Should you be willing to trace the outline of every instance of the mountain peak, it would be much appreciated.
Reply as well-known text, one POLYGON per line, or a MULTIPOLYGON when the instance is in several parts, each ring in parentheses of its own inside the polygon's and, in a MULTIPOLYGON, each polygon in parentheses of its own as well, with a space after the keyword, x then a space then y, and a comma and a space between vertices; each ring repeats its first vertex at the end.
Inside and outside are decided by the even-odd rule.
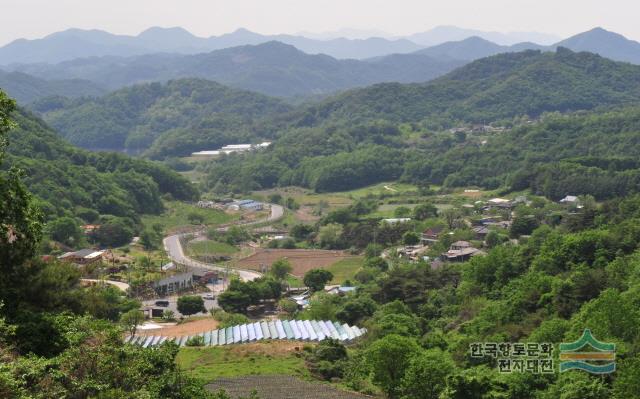
POLYGON ((193 37, 195 36, 185 29, 181 27, 169 27, 167 28, 155 26, 156 27, 151 27, 141 32, 138 36, 139 38, 150 37, 154 37, 170 35, 175 36, 177 35, 185 37, 193 37))

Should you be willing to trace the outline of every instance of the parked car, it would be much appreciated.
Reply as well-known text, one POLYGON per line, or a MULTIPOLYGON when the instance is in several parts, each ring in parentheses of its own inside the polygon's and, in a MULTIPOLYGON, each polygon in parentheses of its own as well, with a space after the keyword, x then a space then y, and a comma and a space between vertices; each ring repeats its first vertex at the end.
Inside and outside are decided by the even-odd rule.
POLYGON ((212 294, 206 294, 202 297, 206 300, 214 300, 215 298, 216 297, 212 294))
POLYGON ((159 300, 155 302, 155 304, 156 306, 167 307, 169 306, 169 301, 167 300, 159 300))

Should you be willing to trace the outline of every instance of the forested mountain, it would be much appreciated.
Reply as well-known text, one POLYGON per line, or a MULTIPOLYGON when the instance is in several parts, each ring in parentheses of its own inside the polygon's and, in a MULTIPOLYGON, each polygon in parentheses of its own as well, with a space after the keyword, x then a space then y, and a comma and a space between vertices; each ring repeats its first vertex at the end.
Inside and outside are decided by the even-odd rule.
POLYGON ((640 100, 640 66, 614 62, 591 53, 576 53, 560 47, 555 53, 545 53, 531 50, 518 53, 505 53, 475 61, 440 78, 424 84, 404 84, 387 83, 349 91, 298 111, 298 122, 288 121, 299 126, 311 126, 333 122, 349 121, 354 122, 378 119, 384 119, 396 122, 416 122, 428 118, 451 121, 484 122, 521 115, 536 116, 549 111, 570 111, 590 109, 597 107, 632 103, 640 100))
POLYGON ((31 40, 19 39, 0 48, 0 66, 18 63, 57 63, 78 58, 109 56, 118 56, 123 57, 154 53, 169 53, 194 54, 243 45, 256 45, 275 40, 292 45, 309 54, 325 54, 338 58, 353 58, 357 59, 375 57, 395 53, 408 53, 423 47, 405 39, 397 39, 391 40, 382 38, 354 39, 339 38, 328 40, 317 40, 295 35, 261 35, 242 28, 224 35, 205 38, 197 37, 182 28, 168 28, 152 27, 135 36, 118 35, 98 30, 71 29, 54 33, 43 38, 31 40))
POLYGON ((440 61, 425 55, 417 54, 405 57, 397 55, 368 62, 353 60, 340 60, 324 55, 309 55, 292 46, 277 42, 269 42, 264 44, 243 46, 194 55, 156 54, 125 58, 115 57, 97 57, 73 60, 54 65, 43 64, 27 65, 18 68, 23 72, 46 79, 86 79, 113 90, 139 82, 160 81, 184 77, 198 77, 216 81, 231 86, 254 91, 269 95, 283 97, 333 93, 345 89, 390 81, 407 82, 424 82, 439 76, 463 64, 461 61, 449 60, 440 61))
POLYGON ((560 46, 569 48, 575 51, 586 51, 598 54, 616 61, 623 61, 636 64, 640 64, 640 44, 636 41, 630 40, 619 34, 600 28, 596 28, 586 32, 582 33, 556 43, 554 47, 560 46))
POLYGON ((414 54, 424 54, 436 59, 449 59, 471 61, 490 56, 502 53, 513 52, 517 52, 525 50, 546 50, 547 47, 528 42, 519 43, 510 46, 500 45, 476 36, 474 36, 460 41, 448 42, 418 51, 414 54))
POLYGON ((226 144, 250 141, 258 139, 248 128, 256 121, 268 115, 286 112, 291 108, 281 101, 258 94, 229 88, 213 82, 197 79, 172 80, 166 84, 150 83, 124 88, 100 98, 71 100, 60 98, 48 98, 34 104, 33 108, 44 115, 44 119, 73 144, 92 149, 127 150, 137 152, 147 149, 158 139, 152 150, 162 152, 165 146, 175 152, 188 154, 194 150, 213 149, 226 144))
MULTIPOLYGON (((11 115, 17 125, 9 134, 9 147, 3 168, 17 167, 25 172, 23 179, 30 191, 38 197, 40 206, 46 214, 48 220, 85 215, 89 219, 95 218, 99 215, 108 215, 119 218, 135 224, 141 214, 162 212, 161 195, 165 194, 177 199, 192 200, 197 196, 195 188, 185 179, 175 172, 160 164, 145 160, 131 158, 121 154, 88 152, 74 147, 63 140, 41 120, 23 110, 18 110, 11 115)), ((96 220, 85 220, 88 224, 96 220)))
POLYGON ((640 64, 640 43, 630 40, 619 34, 599 28, 595 28, 589 31, 578 34, 551 45, 542 45, 527 41, 506 45, 500 45, 481 37, 475 36, 469 37, 459 40, 446 42, 417 51, 416 53, 428 55, 437 59, 451 59, 471 61, 496 54, 510 52, 517 52, 530 49, 534 50, 553 51, 560 47, 568 48, 573 51, 580 52, 584 51, 594 53, 613 60, 640 64))
POLYGON ((78 79, 56 80, 50 81, 38 78, 19 72, 5 72, 0 69, 0 88, 6 92, 22 104, 27 104, 44 97, 53 96, 62 96, 72 98, 87 96, 98 96, 103 94, 107 91, 95 83, 85 80, 78 79))
MULTIPOLYGON (((514 117, 526 121, 548 112, 568 112, 640 103, 640 67, 623 63, 617 63, 590 53, 574 53, 566 49, 560 49, 555 53, 526 52, 503 54, 474 62, 430 83, 419 85, 384 84, 349 92, 280 117, 273 122, 283 133, 267 152, 253 157, 228 157, 210 167, 210 187, 238 187, 245 189, 282 185, 301 185, 321 191, 330 191, 403 177, 412 181, 436 184, 498 186, 505 182, 504 170, 515 170, 533 153, 526 149, 516 150, 519 136, 512 136, 513 143, 501 143, 499 148, 514 150, 512 154, 491 154, 484 159, 487 164, 475 163, 473 159, 488 150, 476 150, 478 143, 449 133, 433 134, 428 132, 467 123, 487 123, 501 120, 505 125, 512 125, 514 117), (508 169, 503 167, 520 152, 523 157, 508 169), (494 162, 502 156, 505 160, 494 162)), ((560 160, 564 145, 574 146, 572 156, 595 155, 587 150, 559 137, 558 147, 545 148, 542 143, 530 142, 533 152, 536 145, 548 152, 551 159, 560 160)), ((601 156, 613 156, 616 152, 603 152, 601 156)), ((598 197, 607 195, 593 192, 598 197)))

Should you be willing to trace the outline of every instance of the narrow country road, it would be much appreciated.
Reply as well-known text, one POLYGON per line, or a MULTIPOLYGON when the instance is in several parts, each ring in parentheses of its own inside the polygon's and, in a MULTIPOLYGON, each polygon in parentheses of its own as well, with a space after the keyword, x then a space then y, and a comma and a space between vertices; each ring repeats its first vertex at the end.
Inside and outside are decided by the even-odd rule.
MULTIPOLYGON (((164 238, 163 243, 168 256, 174 263, 186 265, 186 266, 203 268, 222 272, 227 271, 227 268, 194 260, 185 255, 180 241, 181 233, 164 238)), ((271 204, 271 212, 270 216, 264 219, 248 223, 238 224, 241 226, 248 226, 263 223, 274 222, 280 219, 284 214, 284 209, 281 205, 271 204)), ((249 270, 233 269, 243 281, 251 281, 262 276, 259 272, 249 270)))

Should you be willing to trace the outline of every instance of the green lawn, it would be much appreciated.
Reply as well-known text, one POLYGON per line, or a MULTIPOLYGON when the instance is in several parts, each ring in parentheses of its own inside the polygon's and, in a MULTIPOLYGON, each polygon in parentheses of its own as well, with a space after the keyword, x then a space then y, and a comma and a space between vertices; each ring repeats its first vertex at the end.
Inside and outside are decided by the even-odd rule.
POLYGON ((228 255, 233 254, 239 251, 239 249, 232 245, 225 243, 216 241, 208 240, 198 241, 190 242, 187 250, 189 254, 195 256, 215 254, 228 255))
POLYGON ((354 257, 352 258, 343 259, 335 263, 327 268, 334 276, 334 277, 331 283, 334 284, 341 284, 348 280, 353 281, 356 274, 363 267, 364 257, 354 257))
POLYGON ((181 348, 176 360, 179 367, 203 382, 208 382, 221 377, 230 377, 250 375, 287 375, 305 377, 309 376, 302 357, 300 353, 286 350, 279 350, 278 343, 266 343, 264 344, 257 344, 250 349, 239 346, 194 348, 181 348), (272 349, 270 345, 276 345, 272 349))
POLYGON ((145 226, 152 226, 159 223, 163 228, 165 232, 169 232, 179 227, 188 226, 191 224, 187 216, 193 213, 200 215, 203 219, 205 225, 212 226, 230 222, 238 218, 238 215, 231 215, 219 210, 213 209, 203 209, 186 203, 175 201, 165 202, 165 211, 160 215, 146 215, 142 216, 142 221, 145 226))

